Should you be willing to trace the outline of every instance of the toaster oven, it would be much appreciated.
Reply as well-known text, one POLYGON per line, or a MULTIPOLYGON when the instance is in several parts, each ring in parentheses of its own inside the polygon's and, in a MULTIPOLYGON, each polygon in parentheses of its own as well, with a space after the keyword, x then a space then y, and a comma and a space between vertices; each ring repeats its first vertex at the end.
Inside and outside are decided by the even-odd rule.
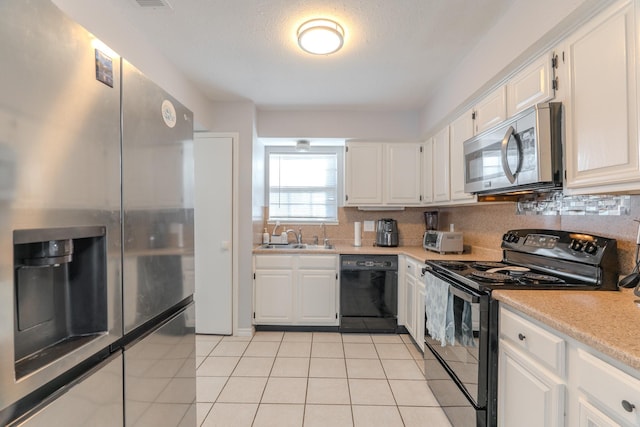
POLYGON ((425 232, 423 239, 423 247, 428 250, 438 252, 442 254, 449 253, 454 253, 463 254, 463 236, 462 232, 455 232, 443 231, 429 230, 425 232))

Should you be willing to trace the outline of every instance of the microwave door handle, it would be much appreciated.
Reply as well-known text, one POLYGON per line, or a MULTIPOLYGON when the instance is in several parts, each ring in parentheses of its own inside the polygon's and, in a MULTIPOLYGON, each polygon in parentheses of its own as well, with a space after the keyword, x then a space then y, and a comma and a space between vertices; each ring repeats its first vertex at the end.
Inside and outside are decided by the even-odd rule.
MULTIPOLYGON (((507 155, 508 145, 511 138, 515 132, 514 127, 510 125, 502 141, 501 146, 501 161, 504 173, 511 184, 515 183, 516 177, 515 175, 519 172, 518 171, 512 172, 509 167, 507 155)), ((517 144, 519 144, 517 138, 514 138, 517 144)), ((518 149, 518 157, 520 154, 518 149)))

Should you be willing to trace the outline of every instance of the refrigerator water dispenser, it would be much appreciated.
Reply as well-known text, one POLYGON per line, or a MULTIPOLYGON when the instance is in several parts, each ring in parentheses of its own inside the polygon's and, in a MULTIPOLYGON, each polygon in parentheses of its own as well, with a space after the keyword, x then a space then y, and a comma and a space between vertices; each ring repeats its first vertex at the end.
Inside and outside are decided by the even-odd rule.
POLYGON ((31 373, 62 357, 108 330, 107 309, 106 250, 106 227, 87 227, 14 230, 14 339, 16 380, 31 373))

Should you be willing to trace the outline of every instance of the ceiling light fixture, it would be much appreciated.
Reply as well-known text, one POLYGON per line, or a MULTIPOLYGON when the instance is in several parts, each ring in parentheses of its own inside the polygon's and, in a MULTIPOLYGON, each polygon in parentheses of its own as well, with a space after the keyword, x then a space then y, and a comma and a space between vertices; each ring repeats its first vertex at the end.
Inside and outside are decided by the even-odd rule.
POLYGON ((341 25, 334 21, 327 19, 312 19, 302 24, 298 29, 297 33, 299 46, 305 51, 312 54, 323 55, 327 55, 336 52, 343 46, 344 40, 344 30, 341 25))
POLYGON ((296 143, 296 151, 301 152, 308 152, 310 149, 310 142, 307 140, 298 140, 296 143))

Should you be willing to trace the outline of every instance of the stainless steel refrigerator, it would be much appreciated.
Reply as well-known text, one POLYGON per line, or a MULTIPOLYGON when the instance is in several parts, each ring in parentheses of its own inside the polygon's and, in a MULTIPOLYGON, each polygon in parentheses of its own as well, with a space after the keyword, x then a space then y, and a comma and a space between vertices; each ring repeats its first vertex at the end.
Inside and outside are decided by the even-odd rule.
POLYGON ((122 130, 123 258, 123 303, 125 394, 125 418, 127 426, 171 426, 196 424, 195 399, 195 329, 193 295, 194 290, 193 209, 193 114, 124 59, 122 65, 122 130))
POLYGON ((0 425, 116 426, 121 425, 195 425, 195 344, 192 295, 193 291, 192 114, 125 61, 98 43, 94 36, 68 18, 48 0, 9 0, 0 2, 0 172, 0 425))

